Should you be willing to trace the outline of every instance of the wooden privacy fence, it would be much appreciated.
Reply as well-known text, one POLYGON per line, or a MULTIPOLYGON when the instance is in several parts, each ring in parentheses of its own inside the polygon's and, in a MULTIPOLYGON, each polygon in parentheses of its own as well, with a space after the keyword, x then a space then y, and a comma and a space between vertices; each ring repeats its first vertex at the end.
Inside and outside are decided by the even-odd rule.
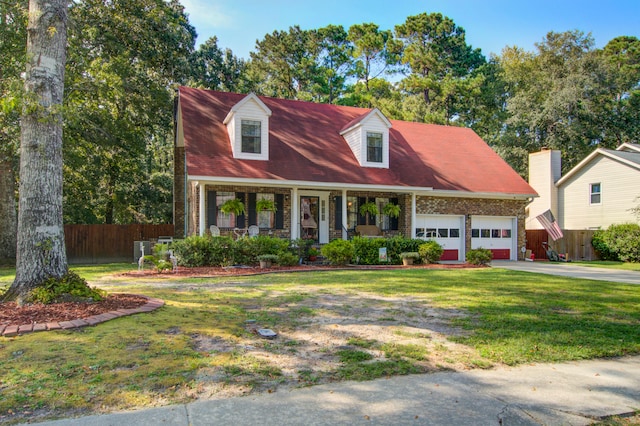
POLYGON ((68 263, 101 263, 127 261, 134 261, 134 241, 147 241, 163 236, 172 236, 174 232, 174 225, 170 224, 155 225, 143 224, 117 225, 97 224, 99 225, 65 225, 65 239, 68 263))
POLYGON ((551 247, 559 253, 568 253, 570 260, 597 260, 598 256, 595 252, 591 243, 595 230, 562 230, 564 237, 555 242, 550 239, 546 230, 526 230, 526 248, 530 250, 534 253, 536 259, 548 259, 542 243, 549 243, 551 247))

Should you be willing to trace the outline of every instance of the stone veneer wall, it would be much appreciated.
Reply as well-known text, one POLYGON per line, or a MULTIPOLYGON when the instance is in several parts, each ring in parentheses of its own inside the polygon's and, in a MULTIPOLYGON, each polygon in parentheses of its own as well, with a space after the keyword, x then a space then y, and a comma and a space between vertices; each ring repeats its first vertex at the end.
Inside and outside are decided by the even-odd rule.
POLYGON ((416 208, 417 214, 438 214, 461 215, 465 215, 465 233, 466 237, 465 246, 467 251, 471 249, 471 220, 473 215, 490 216, 505 216, 517 218, 517 235, 518 259, 523 259, 524 255, 519 249, 526 246, 525 215, 525 206, 530 202, 526 200, 507 200, 485 199, 441 197, 418 196, 416 199, 416 208))

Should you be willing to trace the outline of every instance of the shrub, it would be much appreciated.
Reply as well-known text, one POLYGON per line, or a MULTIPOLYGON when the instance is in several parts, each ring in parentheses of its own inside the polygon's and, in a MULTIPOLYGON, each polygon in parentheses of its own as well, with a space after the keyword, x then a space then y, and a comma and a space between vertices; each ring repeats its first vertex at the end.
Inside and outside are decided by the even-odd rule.
POLYGON ((411 239, 400 236, 396 236, 389 238, 367 238, 355 236, 352 241, 354 248, 354 255, 355 263, 360 264, 379 264, 379 248, 387 247, 387 259, 386 263, 398 264, 402 263, 399 253, 406 252, 417 252, 419 245, 424 241, 417 239, 411 239))
POLYGON ((466 255, 466 261, 471 264, 476 265, 487 265, 491 262, 492 258, 492 254, 491 250, 482 248, 473 249, 468 251, 466 255))
POLYGON ((429 240, 419 245, 418 250, 421 257, 425 263, 437 263, 440 259, 444 251, 443 247, 440 244, 433 240, 429 240))
POLYGON ((30 302, 47 304, 65 301, 74 301, 93 302, 102 300, 106 295, 106 291, 95 288, 91 288, 85 280, 72 271, 59 278, 49 278, 43 282, 40 286, 32 290, 28 299, 30 302))
POLYGON ((622 262, 640 262, 640 225, 629 223, 627 224, 615 224, 610 226, 603 234, 603 241, 612 253, 614 253, 622 262))
POLYGON ((331 264, 338 265, 344 265, 350 262, 354 255, 354 249, 353 244, 349 241, 340 239, 336 239, 325 245, 321 248, 322 255, 328 259, 331 264))
POLYGON ((612 252, 607 244, 604 239, 605 231, 603 230, 597 230, 594 234, 591 241, 592 245, 598 256, 601 260, 605 260, 618 261, 619 259, 616 253, 612 252))
POLYGON ((288 251, 284 251, 278 254, 278 259, 277 263, 282 266, 293 266, 298 264, 299 260, 298 256, 288 251))
POLYGON ((224 266, 232 263, 234 255, 234 241, 229 237, 192 236, 182 240, 174 242, 172 247, 180 265, 188 267, 211 266, 224 266))

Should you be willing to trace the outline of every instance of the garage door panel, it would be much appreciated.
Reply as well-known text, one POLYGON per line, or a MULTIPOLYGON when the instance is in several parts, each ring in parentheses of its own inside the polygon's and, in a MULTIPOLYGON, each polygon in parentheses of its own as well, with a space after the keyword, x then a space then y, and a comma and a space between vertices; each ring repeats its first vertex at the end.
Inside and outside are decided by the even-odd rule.
POLYGON ((463 216, 439 215, 418 215, 416 218, 416 237, 435 241, 443 247, 444 252, 440 260, 455 261, 460 260, 464 248, 463 244, 464 224, 463 216))
POLYGON ((472 217, 471 246, 472 249, 483 248, 491 250, 493 259, 510 259, 514 249, 515 222, 514 218, 508 217, 472 217))

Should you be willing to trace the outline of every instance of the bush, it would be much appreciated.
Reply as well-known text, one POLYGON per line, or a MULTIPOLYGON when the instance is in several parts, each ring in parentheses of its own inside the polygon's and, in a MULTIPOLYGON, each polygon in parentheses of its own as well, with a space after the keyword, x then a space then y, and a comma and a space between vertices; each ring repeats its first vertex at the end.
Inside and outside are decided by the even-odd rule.
POLYGON ((482 248, 474 249, 468 251, 466 255, 466 261, 471 264, 476 265, 487 265, 491 262, 492 258, 492 254, 491 250, 482 248))
POLYGON ((610 226, 603 234, 603 240, 609 250, 617 256, 620 261, 627 262, 640 262, 640 225, 628 223, 629 224, 615 224, 610 226))
POLYGON ((338 265, 344 265, 350 262, 354 255, 354 245, 349 241, 340 239, 336 239, 323 246, 321 250, 323 256, 327 258, 331 264, 338 265))
POLYGON ((230 237, 192 236, 182 240, 174 242, 172 247, 180 265, 187 267, 214 266, 225 266, 233 263, 234 257, 234 242, 230 237))
POLYGON ((38 287, 31 291, 29 298, 29 302, 47 304, 52 303, 72 301, 93 302, 102 300, 106 295, 106 291, 95 288, 91 288, 85 280, 72 271, 59 278, 50 278, 45 281, 38 287))
POLYGON ((380 264, 379 257, 379 248, 387 247, 387 261, 383 263, 401 264, 400 252, 418 252, 418 246, 425 241, 418 239, 411 239, 400 236, 396 236, 389 238, 367 238, 355 236, 352 241, 354 249, 354 255, 355 263, 371 265, 376 264, 380 264))
POLYGON ((433 240, 429 240, 419 245, 418 251, 421 257, 425 263, 437 263, 440 259, 444 251, 443 247, 440 244, 433 240))
POLYGON ((619 259, 616 253, 612 252, 609 247, 604 240, 605 230, 599 230, 594 233, 591 241, 592 245, 598 256, 601 260, 605 260, 618 261, 619 259))
POLYGON ((298 256, 296 254, 286 251, 282 251, 284 252, 279 253, 277 263, 282 266, 294 266, 298 264, 299 260, 298 256))

